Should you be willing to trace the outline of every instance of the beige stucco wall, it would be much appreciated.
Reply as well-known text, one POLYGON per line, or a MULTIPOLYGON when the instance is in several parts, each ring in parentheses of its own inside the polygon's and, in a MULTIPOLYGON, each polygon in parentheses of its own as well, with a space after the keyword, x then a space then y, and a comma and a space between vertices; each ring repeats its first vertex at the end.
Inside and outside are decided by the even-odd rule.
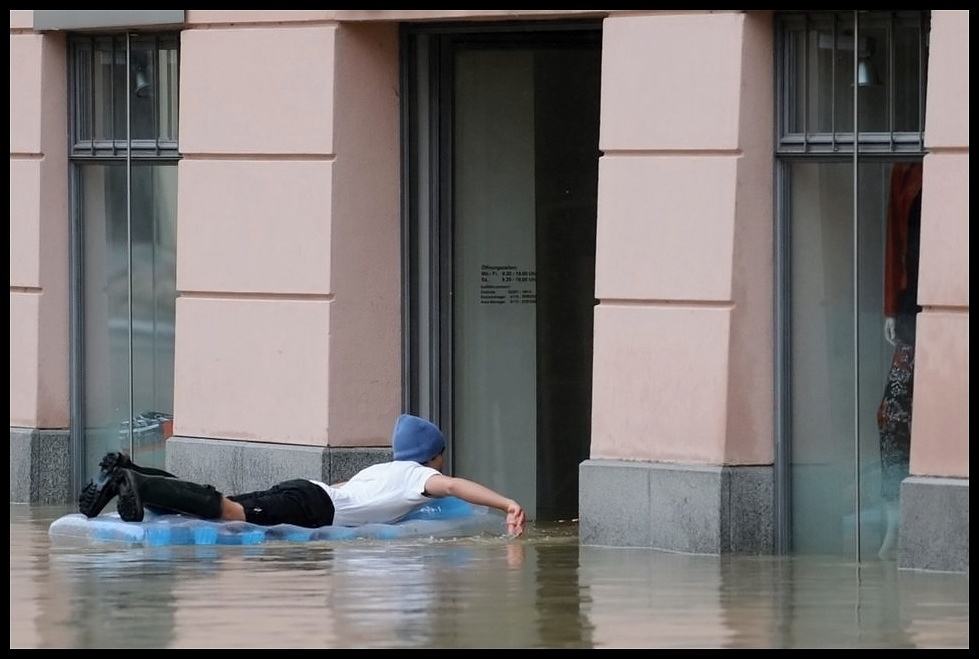
POLYGON ((336 153, 332 218, 331 267, 334 298, 330 329, 331 347, 330 373, 331 389, 330 444, 335 446, 388 445, 393 423, 401 407, 401 259, 399 58, 397 25, 389 24, 340 26, 337 33, 334 122, 336 153))
POLYGON ((32 12, 19 10, 10 13, 10 255, 10 426, 65 429, 68 425, 68 203, 66 146, 66 70, 64 38, 59 35, 42 35, 31 32, 32 12))
POLYGON ((928 153, 924 159, 918 303, 924 307, 919 316, 916 349, 910 472, 915 475, 969 477, 969 34, 969 11, 932 11, 925 134, 928 153))
POLYGON ((471 20, 543 20, 560 18, 575 19, 598 17, 622 11, 594 10, 186 10, 186 23, 193 25, 218 25, 326 21, 349 22, 440 21, 471 20))
POLYGON ((772 84, 772 28, 769 14, 723 13, 630 15, 610 17, 604 23, 598 221, 596 268, 596 310, 591 457, 713 464, 771 464, 773 458, 772 409, 772 84))
POLYGON ((177 340, 175 374, 175 431, 178 435, 314 445, 385 445, 400 404, 400 244, 397 28, 393 25, 337 25, 324 12, 234 12, 188 12, 190 28, 182 33, 181 104, 181 162, 179 166, 177 340), (261 22, 246 29, 229 22, 233 20, 261 22))

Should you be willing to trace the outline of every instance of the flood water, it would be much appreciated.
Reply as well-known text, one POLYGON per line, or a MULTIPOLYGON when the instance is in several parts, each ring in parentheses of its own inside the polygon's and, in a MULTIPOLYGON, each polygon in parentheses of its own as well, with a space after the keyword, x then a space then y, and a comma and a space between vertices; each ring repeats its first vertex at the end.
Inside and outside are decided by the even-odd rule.
POLYGON ((523 539, 480 537, 461 540, 357 541, 327 543, 157 548, 52 545, 46 532, 50 523, 69 509, 10 505, 10 644, 12 648, 193 647, 561 647, 969 647, 969 580, 968 575, 898 571, 893 563, 870 563, 860 567, 831 557, 711 557, 638 550, 578 546, 576 524, 531 525, 523 539))

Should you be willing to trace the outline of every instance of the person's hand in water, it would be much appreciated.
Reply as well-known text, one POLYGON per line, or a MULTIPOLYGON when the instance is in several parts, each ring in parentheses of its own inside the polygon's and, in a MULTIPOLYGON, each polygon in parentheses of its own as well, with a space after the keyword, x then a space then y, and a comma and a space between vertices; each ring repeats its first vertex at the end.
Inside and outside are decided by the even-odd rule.
POLYGON ((523 534, 525 522, 525 514, 523 508, 515 501, 511 500, 507 508, 507 516, 506 521, 508 534, 517 537, 523 534))

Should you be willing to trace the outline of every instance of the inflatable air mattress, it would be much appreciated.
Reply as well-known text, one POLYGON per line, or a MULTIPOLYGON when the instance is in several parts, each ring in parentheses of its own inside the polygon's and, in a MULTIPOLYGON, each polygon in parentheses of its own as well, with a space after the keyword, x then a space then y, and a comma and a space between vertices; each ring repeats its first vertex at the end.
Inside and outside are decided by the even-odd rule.
POLYGON ((356 539, 389 540, 406 538, 457 537, 476 535, 483 533, 505 534, 504 518, 482 506, 475 506, 454 497, 445 497, 425 504, 394 524, 369 524, 356 527, 329 526, 312 529, 290 525, 260 526, 244 522, 229 522, 213 521, 179 515, 157 515, 147 510, 143 522, 125 522, 115 513, 101 515, 90 519, 79 513, 66 515, 54 521, 49 528, 49 535, 53 541, 68 539, 150 546, 185 545, 253 545, 274 541, 297 542, 348 540, 356 539))

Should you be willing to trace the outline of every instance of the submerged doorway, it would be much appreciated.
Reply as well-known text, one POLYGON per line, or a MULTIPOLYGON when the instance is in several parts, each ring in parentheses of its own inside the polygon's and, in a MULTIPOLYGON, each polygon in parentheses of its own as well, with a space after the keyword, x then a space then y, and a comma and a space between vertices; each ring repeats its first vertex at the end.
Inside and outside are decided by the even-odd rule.
POLYGON ((404 34, 402 53, 405 153, 405 409, 439 422, 449 438, 448 462, 453 474, 478 480, 521 501, 531 516, 546 520, 577 517, 578 465, 589 453, 601 50, 600 24, 412 28, 404 34))

